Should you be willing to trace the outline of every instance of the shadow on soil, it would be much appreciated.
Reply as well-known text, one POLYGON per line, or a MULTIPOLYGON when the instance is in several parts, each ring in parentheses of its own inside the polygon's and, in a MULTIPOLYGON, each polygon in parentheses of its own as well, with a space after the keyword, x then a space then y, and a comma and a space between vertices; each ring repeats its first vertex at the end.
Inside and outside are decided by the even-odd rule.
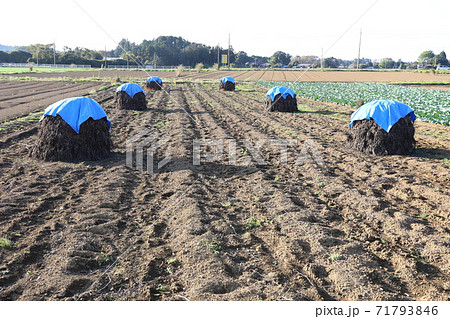
POLYGON ((434 148, 422 148, 418 147, 420 148, 416 148, 415 154, 411 155, 414 157, 417 157, 433 159, 450 159, 450 150, 434 148))

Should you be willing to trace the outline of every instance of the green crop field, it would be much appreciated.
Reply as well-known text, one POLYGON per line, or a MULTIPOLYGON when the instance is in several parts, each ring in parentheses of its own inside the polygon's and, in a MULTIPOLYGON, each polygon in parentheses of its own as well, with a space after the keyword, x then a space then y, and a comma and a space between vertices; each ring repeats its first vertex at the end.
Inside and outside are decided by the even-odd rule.
POLYGON ((33 66, 33 72, 32 70, 31 72, 29 68, 19 67, 0 67, 0 75, 10 75, 14 74, 31 73, 59 73, 73 71, 91 71, 96 69, 82 68, 46 68, 35 66, 33 66))
POLYGON ((356 106, 357 99, 361 99, 366 103, 373 100, 384 99, 396 100, 410 106, 414 111, 418 119, 422 121, 450 126, 450 91, 431 90, 427 89, 406 87, 394 85, 375 83, 341 83, 319 82, 286 82, 258 81, 257 83, 265 87, 270 88, 274 86, 286 86, 290 88, 299 96, 323 102, 333 102, 341 105, 356 106))

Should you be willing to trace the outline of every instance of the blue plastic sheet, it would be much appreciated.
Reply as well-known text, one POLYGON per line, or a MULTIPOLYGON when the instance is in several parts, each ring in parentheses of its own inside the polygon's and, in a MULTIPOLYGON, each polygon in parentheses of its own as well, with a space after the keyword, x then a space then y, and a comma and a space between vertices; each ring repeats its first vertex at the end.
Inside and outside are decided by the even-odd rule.
POLYGON ((235 83, 235 81, 232 77, 226 76, 227 77, 223 77, 220 79, 222 83, 231 82, 231 83, 235 83))
POLYGON ((160 83, 158 84, 162 84, 162 82, 161 78, 160 78, 156 76, 151 76, 147 78, 147 82, 151 82, 154 81, 160 83))
POLYGON ((145 94, 142 88, 138 85, 134 83, 126 83, 124 84, 123 84, 116 89, 116 92, 123 91, 125 91, 132 99, 134 96, 134 95, 140 92, 144 93, 145 94))
POLYGON ((376 100, 365 104, 362 106, 352 114, 351 118, 350 129, 355 121, 367 119, 372 119, 383 129, 387 132, 391 129, 393 125, 399 121, 402 118, 410 114, 411 120, 414 122, 416 118, 414 112, 408 105, 398 102, 390 100, 376 100))
POLYGON ((79 133, 81 124, 90 118, 94 120, 98 120, 106 117, 109 129, 111 128, 109 119, 100 105, 92 99, 88 97, 76 97, 72 98, 68 98, 57 102, 51 105, 46 108, 44 114, 40 120, 41 121, 47 116, 55 116, 59 115, 63 120, 73 128, 76 133, 79 133))
POLYGON ((274 101, 276 95, 279 94, 285 99, 286 99, 288 95, 291 95, 294 99, 296 95, 295 94, 290 88, 282 86, 275 86, 268 91, 265 96, 270 96, 271 100, 274 101))

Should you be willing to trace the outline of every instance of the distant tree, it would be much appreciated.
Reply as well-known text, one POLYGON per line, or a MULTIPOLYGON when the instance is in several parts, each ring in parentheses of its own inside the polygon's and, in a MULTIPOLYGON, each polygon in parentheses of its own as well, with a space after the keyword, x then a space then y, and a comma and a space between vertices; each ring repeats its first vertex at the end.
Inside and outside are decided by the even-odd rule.
POLYGON ((79 52, 68 47, 64 47, 62 52, 59 53, 57 58, 57 62, 59 63, 66 64, 83 64, 82 58, 80 52, 79 52))
POLYGON ((324 67, 327 68, 338 68, 339 66, 339 64, 338 59, 337 59, 333 57, 329 57, 324 59, 324 67))
POLYGON ((99 60, 103 59, 103 57, 101 53, 97 51, 92 50, 84 48, 80 51, 82 51, 82 57, 87 60, 99 60))
POLYGON ((290 64, 293 66, 295 66, 299 64, 308 64, 312 67, 320 66, 320 58, 317 56, 311 55, 307 55, 309 56, 296 56, 292 58, 290 64))
MULTIPOLYGON (((203 63, 205 67, 210 67, 217 63, 218 49, 220 54, 228 54, 228 49, 224 49, 219 47, 213 47, 187 41, 181 37, 167 36, 161 36, 152 40, 145 40, 140 44, 131 43, 126 39, 122 39, 116 49, 110 51, 108 55, 117 57, 121 56, 125 52, 130 52, 150 64, 157 65, 182 65, 194 67, 197 63, 203 63)), ((249 61, 245 52, 242 52, 239 58, 235 52, 231 46, 229 54, 229 62, 243 67, 249 61)))
POLYGON ((117 57, 121 56, 124 52, 130 52, 136 54, 136 44, 131 42, 127 40, 129 39, 122 39, 118 44, 117 48, 112 52, 112 56, 117 57))
POLYGON ((269 58, 261 56, 251 55, 253 56, 250 56, 251 61, 248 65, 251 67, 259 67, 264 64, 269 62, 269 58))
MULTIPOLYGON (((167 36, 161 36, 153 40, 151 45, 154 47, 159 57, 161 57, 163 65, 177 65, 182 64, 182 59, 184 55, 183 49, 190 43, 181 37, 167 36)), ((196 61, 194 62, 200 62, 196 61)))
POLYGON ((180 62, 184 65, 194 66, 199 63, 212 64, 215 60, 216 55, 211 53, 211 48, 201 44, 193 43, 189 43, 184 47, 175 49, 175 51, 179 50, 181 53, 181 58, 180 62))
MULTIPOLYGON (((106 53, 103 51, 98 51, 92 50, 85 48, 77 47, 74 49, 64 46, 62 52, 56 52, 56 62, 62 64, 80 64, 91 65, 94 67, 100 67, 104 58, 101 52, 106 53)), ((41 56, 39 53, 39 63, 47 63, 41 60, 41 56)), ((51 59, 51 63, 53 63, 53 54, 51 59)), ((33 61, 38 62, 34 58, 33 61)), ((110 55, 109 51, 107 55, 110 55)))
POLYGON ((434 62, 432 59, 435 57, 435 54, 430 50, 426 51, 424 51, 420 54, 418 58, 418 62, 424 64, 428 64, 434 62))
POLYGON ((385 69, 389 69, 394 68, 395 64, 395 63, 392 58, 384 58, 380 61, 379 66, 380 68, 385 69))
POLYGON ((123 52, 121 56, 122 59, 127 61, 127 66, 132 65, 136 65, 138 60, 137 58, 132 52, 128 51, 127 52, 123 52))
POLYGON ((238 67, 242 67, 246 66, 246 64, 251 62, 252 60, 247 54, 247 53, 243 51, 238 51, 240 52, 237 52, 235 60, 235 65, 238 67))
POLYGON ((26 51, 31 53, 34 60, 36 62, 47 64, 53 63, 54 55, 54 48, 53 44, 35 44, 27 47, 26 51))
POLYGON ((372 60, 367 58, 361 58, 360 61, 359 67, 362 69, 373 68, 374 66, 372 60))
POLYGON ((291 55, 281 51, 277 51, 270 57, 269 62, 272 66, 279 65, 287 65, 289 64, 291 59, 291 55))
POLYGON ((440 55, 437 55, 436 62, 437 64, 447 66, 449 65, 449 62, 446 56, 446 53, 443 51, 438 54, 440 55))
POLYGON ((340 59, 336 59, 337 65, 337 67, 348 67, 352 62, 352 61, 340 59))
POLYGON ((395 63, 394 68, 399 69, 404 69, 405 67, 405 66, 404 62, 400 59, 396 62, 395 63))
POLYGON ((19 51, 12 51, 9 53, 10 57, 10 62, 15 63, 28 63, 32 56, 30 53, 23 51, 17 50, 19 51))
POLYGON ((152 59, 150 60, 150 64, 154 66, 157 66, 162 64, 162 59, 158 56, 156 52, 154 52, 153 55, 152 59))
POLYGON ((9 63, 10 61, 10 55, 7 53, 3 51, 0 51, 0 63, 9 63))

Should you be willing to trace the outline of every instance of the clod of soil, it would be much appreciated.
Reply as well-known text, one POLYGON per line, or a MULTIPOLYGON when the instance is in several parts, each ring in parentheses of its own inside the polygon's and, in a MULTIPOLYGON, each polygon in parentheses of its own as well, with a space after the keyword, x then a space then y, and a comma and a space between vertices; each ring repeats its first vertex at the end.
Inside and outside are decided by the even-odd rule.
POLYGON ((48 161, 59 161, 76 162, 88 160, 98 160, 103 159, 109 156, 112 147, 112 143, 106 118, 95 120, 90 118, 80 125, 80 132, 78 135, 58 114, 56 117, 50 116, 46 116, 42 121, 39 128, 37 140, 30 152, 30 156, 36 159, 48 161))
POLYGON ((387 132, 380 127, 373 119, 356 121, 350 130, 350 134, 348 140, 351 148, 368 154, 377 155, 408 155, 414 153, 416 142, 414 138, 415 129, 412 121, 408 114, 406 117, 402 118, 387 132))
POLYGON ((115 100, 116 104, 120 109, 139 110, 145 110, 147 107, 147 101, 144 93, 142 92, 136 93, 132 99, 126 92, 122 91, 115 93, 115 100))
POLYGON ((276 94, 278 95, 275 95, 273 102, 269 96, 268 95, 265 99, 266 111, 269 112, 279 111, 282 112, 293 112, 298 111, 296 98, 289 95, 285 98, 282 98, 280 94, 276 94))

